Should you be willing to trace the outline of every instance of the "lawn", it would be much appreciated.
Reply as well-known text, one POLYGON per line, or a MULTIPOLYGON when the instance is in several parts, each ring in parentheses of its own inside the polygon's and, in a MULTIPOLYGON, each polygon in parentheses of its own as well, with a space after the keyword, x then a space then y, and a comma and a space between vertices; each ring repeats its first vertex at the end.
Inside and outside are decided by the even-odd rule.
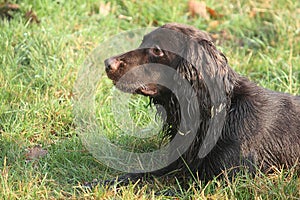
MULTIPOLYGON (((207 0, 206 5, 209 11, 204 10, 207 16, 194 12, 194 8, 186 1, 173 0, 133 1, 117 0, 105 5, 105 1, 95 0, 84 1, 76 0, 47 0, 43 1, 33 0, 12 0, 9 8, 0 3, 0 199, 65 199, 69 198, 94 199, 212 199, 300 199, 300 180, 292 169, 287 171, 279 169, 276 173, 267 175, 262 174, 252 177, 244 173, 231 180, 213 180, 206 184, 190 178, 184 186, 174 178, 170 180, 162 178, 140 184, 133 184, 119 189, 115 187, 107 188, 99 186, 91 190, 83 190, 83 183, 94 179, 103 180, 115 177, 123 172, 109 168, 93 156, 83 143, 81 137, 76 130, 77 125, 74 120, 74 86, 86 59, 97 46, 105 50, 108 39, 120 33, 140 28, 160 26, 168 22, 176 22, 188 24, 211 33, 218 47, 227 57, 232 68, 262 86, 273 90, 300 95, 300 1, 296 0, 207 0), (173 197, 164 196, 164 191, 174 191, 173 197)), ((119 94, 113 87, 111 82, 103 75, 99 81, 96 97, 96 118, 108 138, 116 144, 126 149, 133 149, 138 152, 158 148, 161 136, 142 139, 126 136, 124 132, 125 125, 116 121, 114 114, 119 108, 112 109, 114 98, 119 94)), ((153 122, 154 112, 146 98, 134 96, 129 101, 130 114, 137 125, 144 126, 153 122)), ((119 120, 124 120, 121 112, 119 120)))

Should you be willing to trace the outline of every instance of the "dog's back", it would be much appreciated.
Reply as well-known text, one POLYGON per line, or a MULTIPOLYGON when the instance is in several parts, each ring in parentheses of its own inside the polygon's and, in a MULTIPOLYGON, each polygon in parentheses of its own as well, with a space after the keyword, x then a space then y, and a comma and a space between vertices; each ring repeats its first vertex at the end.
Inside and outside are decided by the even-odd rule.
MULTIPOLYGON (((300 157, 300 97, 288 94, 271 91, 260 87, 250 82, 252 92, 243 94, 233 95, 232 113, 229 113, 231 121, 228 126, 229 126, 239 135, 242 158, 249 160, 249 165, 254 164, 265 172, 273 167, 281 168, 280 167, 290 168, 295 165, 300 157)), ((244 90, 249 91, 249 88, 239 88, 240 92, 244 90)))

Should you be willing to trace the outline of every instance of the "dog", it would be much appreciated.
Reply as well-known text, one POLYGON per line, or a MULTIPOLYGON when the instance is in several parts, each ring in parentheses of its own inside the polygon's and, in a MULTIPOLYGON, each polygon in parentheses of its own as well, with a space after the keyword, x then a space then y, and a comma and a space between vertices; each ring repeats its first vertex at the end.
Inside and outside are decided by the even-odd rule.
POLYGON ((251 173, 255 173, 258 169, 266 173, 273 168, 289 168, 297 164, 300 157, 300 97, 268 90, 257 85, 245 77, 241 76, 230 67, 224 54, 217 49, 211 38, 207 33, 190 26, 174 23, 168 23, 145 35, 139 48, 120 55, 114 56, 105 60, 105 68, 107 75, 118 89, 126 92, 148 96, 153 104, 163 106, 163 111, 158 110, 158 114, 162 115, 164 119, 163 133, 172 141, 178 136, 183 143, 189 143, 182 149, 180 141, 175 147, 171 148, 170 157, 178 153, 177 146, 180 150, 180 155, 166 166, 150 172, 134 173, 127 174, 119 179, 127 184, 129 180, 135 181, 147 174, 161 176, 175 170, 181 174, 197 174, 200 179, 205 181, 210 180, 228 170, 230 176, 244 168, 251 173), (169 75, 165 69, 170 69, 178 73, 169 75), (170 82, 175 86, 171 89, 165 85, 170 82), (173 94, 177 87, 179 93, 173 94), (193 131, 192 137, 187 136, 193 131))

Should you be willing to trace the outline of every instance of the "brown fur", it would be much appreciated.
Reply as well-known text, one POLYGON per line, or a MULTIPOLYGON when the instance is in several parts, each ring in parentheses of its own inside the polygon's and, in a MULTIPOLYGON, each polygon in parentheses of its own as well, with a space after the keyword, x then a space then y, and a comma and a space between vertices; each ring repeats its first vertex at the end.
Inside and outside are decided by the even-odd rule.
MULTIPOLYGON (((150 173, 156 175, 162 175, 176 169, 184 173, 188 169, 193 173, 197 172, 202 180, 209 180, 226 169, 234 168, 238 170, 240 166, 246 167, 252 173, 258 168, 266 172, 272 167, 284 167, 288 168, 296 164, 300 156, 300 97, 268 90, 257 85, 233 71, 228 64, 226 57, 215 47, 210 38, 206 33, 189 26, 172 23, 163 26, 146 35, 141 45, 138 49, 105 60, 107 76, 122 90, 149 96, 153 103, 163 105, 166 111, 166 124, 164 129, 171 139, 178 133, 179 124, 183 119, 186 126, 190 126, 189 119, 180 118, 179 106, 175 96, 166 88, 157 84, 142 84, 145 77, 135 73, 125 82, 117 83, 125 73, 139 65, 150 63, 158 63, 172 67, 191 84, 198 97, 200 113, 193 113, 199 116, 199 126, 194 141, 187 151, 183 153, 181 158, 162 169, 150 173), (202 158, 197 155, 206 135, 213 105, 212 98, 226 104, 226 116, 221 135, 212 150, 202 158), (160 33, 164 30, 171 30, 186 35, 190 40, 168 36, 160 33), (186 59, 177 55, 167 49, 182 49, 185 53, 186 59), (213 91, 208 91, 207 81, 217 85, 213 91), (227 98, 223 99, 219 98, 223 86, 227 98), (205 75, 209 77, 205 83, 205 75), (159 45, 159 49, 154 45, 159 45)), ((123 179, 135 179, 144 174, 127 174, 123 179)), ((157 80, 164 76, 158 75, 157 80)))

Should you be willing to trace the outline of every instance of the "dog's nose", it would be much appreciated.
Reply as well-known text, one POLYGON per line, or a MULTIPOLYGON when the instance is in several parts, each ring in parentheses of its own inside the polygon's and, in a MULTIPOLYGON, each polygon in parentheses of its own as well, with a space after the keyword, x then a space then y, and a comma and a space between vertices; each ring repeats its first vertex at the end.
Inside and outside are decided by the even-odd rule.
POLYGON ((105 70, 107 71, 114 70, 118 68, 118 61, 114 58, 109 58, 104 61, 105 65, 105 70))

